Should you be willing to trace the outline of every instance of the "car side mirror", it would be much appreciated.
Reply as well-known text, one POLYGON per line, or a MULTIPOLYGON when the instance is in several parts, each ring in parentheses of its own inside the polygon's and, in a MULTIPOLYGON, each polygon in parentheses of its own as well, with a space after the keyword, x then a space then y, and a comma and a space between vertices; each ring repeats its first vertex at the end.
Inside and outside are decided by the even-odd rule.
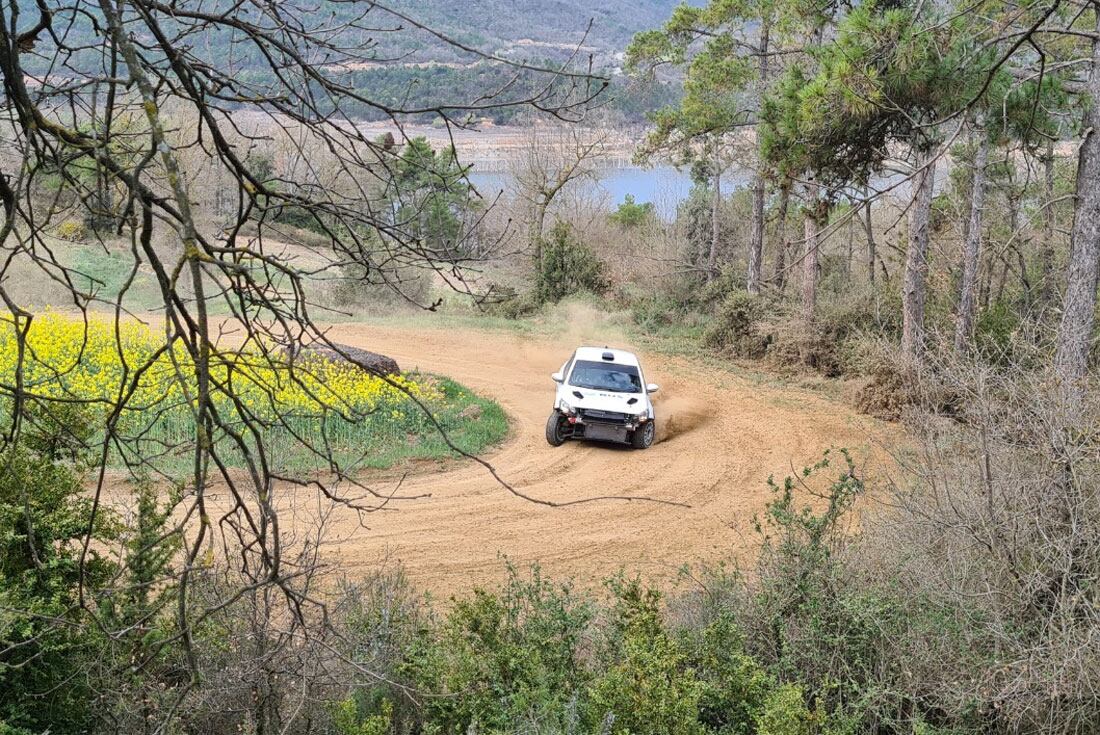
POLYGON ((562 383, 564 380, 564 375, 560 372, 556 372, 551 375, 552 380, 557 383, 562 383))
POLYGON ((659 385, 654 383, 648 383, 646 390, 648 394, 656 393, 659 389, 659 385))

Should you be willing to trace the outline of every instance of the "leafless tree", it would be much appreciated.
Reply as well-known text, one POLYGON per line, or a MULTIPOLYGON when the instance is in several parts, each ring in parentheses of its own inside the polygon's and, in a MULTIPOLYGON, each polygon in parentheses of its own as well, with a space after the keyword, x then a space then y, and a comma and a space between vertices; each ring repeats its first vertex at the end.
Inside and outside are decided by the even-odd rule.
MULTIPOLYGON (((168 640, 182 648, 185 685, 154 730, 164 731, 181 701, 202 679, 203 652, 196 650, 194 628, 242 598, 256 602, 258 614, 286 623, 278 639, 263 638, 264 650, 279 650, 301 633, 301 620, 324 617, 325 604, 309 584, 312 565, 289 554, 278 505, 287 487, 309 487, 328 500, 367 514, 402 500, 400 490, 368 488, 334 453, 327 428, 305 437, 282 418, 264 418, 236 397, 241 356, 277 367, 306 391, 304 350, 320 346, 354 362, 346 350, 328 339, 310 295, 312 281, 354 265, 363 282, 388 288, 408 299, 401 273, 410 268, 428 272, 460 291, 474 291, 463 275, 470 259, 463 248, 439 248, 418 233, 392 182, 393 144, 369 139, 354 117, 358 109, 387 114, 400 134, 406 115, 434 115, 448 130, 467 125, 480 111, 519 106, 563 120, 578 121, 607 81, 592 74, 580 58, 545 68, 481 53, 381 4, 334 0, 323 14, 310 2, 209 4, 153 0, 9 0, 0 11, 0 156, 0 198, 5 216, 0 232, 0 296, 7 310, 2 322, 18 339, 22 356, 35 311, 14 296, 8 276, 20 266, 65 289, 70 308, 87 320, 92 310, 109 311, 118 325, 125 323, 139 270, 154 273, 164 340, 149 361, 124 366, 127 378, 107 407, 94 450, 99 454, 91 528, 111 482, 107 457, 116 455, 134 475, 158 472, 153 459, 168 452, 189 452, 190 468, 173 533, 184 539, 182 557, 174 577, 176 621, 168 640), (428 107, 389 106, 357 88, 347 69, 378 59, 376 38, 413 31, 428 34, 464 53, 510 70, 513 81, 474 99, 441 99, 428 107), (145 370, 165 356, 184 355, 174 364, 195 428, 185 446, 155 448, 119 426, 145 370), (131 268, 116 298, 88 292, 79 276, 52 248, 46 232, 75 216, 125 244, 131 268), (272 456, 264 436, 277 429, 289 432, 334 478, 329 483, 286 473, 272 456), (304 265, 278 239, 280 216, 292 210, 322 236, 304 265), (224 567, 236 570, 232 591, 215 600, 199 593, 208 555, 219 553, 224 567), (222 188, 215 218, 206 217, 197 203, 211 186, 222 188), (260 154, 281 147, 285 155, 281 166, 260 154), (224 499, 211 500, 213 486, 224 499)), ((72 399, 42 394, 22 381, 22 367, 2 385, 9 421, 2 438, 5 448, 20 441, 30 405, 47 411, 72 399)), ((354 421, 356 413, 318 396, 318 405, 354 421)), ((279 720, 265 704, 256 717, 279 720)), ((149 422, 167 408, 147 408, 149 422)), ((82 596, 88 615, 96 615, 93 603, 82 596)))
POLYGON ((540 263, 547 218, 559 201, 560 196, 571 186, 585 181, 594 182, 598 177, 601 160, 608 152, 609 133, 601 130, 543 123, 531 125, 520 158, 516 161, 513 172, 518 196, 528 209, 528 234, 536 266, 540 263))

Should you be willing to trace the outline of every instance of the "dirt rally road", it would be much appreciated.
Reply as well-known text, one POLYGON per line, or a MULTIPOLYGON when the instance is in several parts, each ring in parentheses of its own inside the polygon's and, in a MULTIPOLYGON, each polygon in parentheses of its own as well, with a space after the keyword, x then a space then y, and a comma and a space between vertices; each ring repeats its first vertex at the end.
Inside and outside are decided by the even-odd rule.
MULTIPOLYGON (((545 507, 512 495, 480 465, 466 461, 442 472, 425 467, 406 478, 399 491, 405 495, 432 493, 430 498, 402 502, 361 519, 348 509, 338 509, 329 520, 332 560, 351 577, 379 567, 385 559, 402 563, 416 586, 445 595, 505 577, 501 554, 521 565, 538 560, 547 572, 589 582, 600 580, 622 568, 656 579, 671 577, 686 562, 744 556, 758 541, 751 519, 768 501, 767 476, 782 477, 816 459, 829 447, 852 448, 860 465, 870 471, 884 456, 879 443, 891 430, 811 391, 759 383, 682 359, 642 355, 648 379, 661 385, 657 398, 658 443, 644 451, 574 441, 553 449, 544 440, 544 424, 552 405, 553 385, 550 378, 578 343, 576 336, 533 338, 507 333, 439 328, 395 328, 358 325, 335 326, 330 335, 338 341, 389 354, 403 367, 444 374, 501 403, 513 422, 509 439, 486 457, 503 479, 527 495, 553 501, 571 501, 599 495, 644 496, 691 505, 686 508, 648 502, 603 501, 562 508, 545 507)), ((379 491, 391 490, 397 478, 378 477, 369 484, 379 491)))

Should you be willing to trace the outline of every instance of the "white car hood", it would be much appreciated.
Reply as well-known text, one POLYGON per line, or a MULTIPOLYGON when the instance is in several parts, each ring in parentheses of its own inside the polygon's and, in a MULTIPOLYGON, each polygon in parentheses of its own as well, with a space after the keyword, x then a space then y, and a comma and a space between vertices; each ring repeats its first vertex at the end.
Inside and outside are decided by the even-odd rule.
POLYGON ((593 409, 597 410, 636 414, 649 412, 649 403, 648 396, 644 393, 621 393, 601 391, 579 388, 572 386, 563 386, 559 397, 574 408, 593 409), (584 398, 577 398, 576 393, 582 394, 584 398), (636 399, 634 403, 627 403, 631 398, 636 399))

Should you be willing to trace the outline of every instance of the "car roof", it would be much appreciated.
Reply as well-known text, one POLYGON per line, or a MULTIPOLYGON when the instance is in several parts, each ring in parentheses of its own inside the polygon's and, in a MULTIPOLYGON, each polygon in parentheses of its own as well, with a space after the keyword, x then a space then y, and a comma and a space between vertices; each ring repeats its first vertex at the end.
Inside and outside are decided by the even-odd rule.
POLYGON ((575 354, 577 360, 600 362, 635 366, 639 366, 639 360, 633 353, 623 350, 615 349, 607 347, 586 347, 578 347, 575 354), (609 353, 613 356, 613 360, 606 360, 602 357, 605 353, 609 353))

